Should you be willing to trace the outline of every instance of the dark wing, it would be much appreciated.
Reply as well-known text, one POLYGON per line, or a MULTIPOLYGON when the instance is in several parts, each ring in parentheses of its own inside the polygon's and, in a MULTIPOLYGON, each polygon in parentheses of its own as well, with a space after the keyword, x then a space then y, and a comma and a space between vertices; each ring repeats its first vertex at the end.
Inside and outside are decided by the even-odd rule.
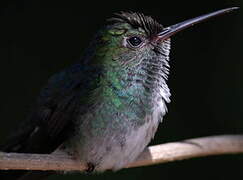
MULTIPOLYGON (((89 102, 90 92, 95 89, 98 83, 96 82, 100 76, 100 72, 97 68, 82 66, 80 64, 76 64, 65 70, 51 77, 46 87, 41 92, 36 105, 33 110, 33 112, 30 116, 14 133, 0 149, 2 151, 8 152, 29 153, 38 153, 42 154, 46 153, 50 153, 54 151, 68 138, 73 135, 75 121, 78 113, 81 114, 86 112, 89 107, 89 102)), ((0 173, 0 180, 38 180, 55 173, 52 171, 4 171, 0 173)))
POLYGON ((77 64, 51 77, 46 87, 42 90, 37 102, 37 104, 34 108, 33 112, 28 119, 14 134, 1 149, 2 151, 9 152, 32 153, 50 153, 52 152, 65 141, 68 137, 72 135, 70 132, 73 132, 75 117, 76 113, 83 108, 80 106, 86 106, 80 103, 78 99, 79 99, 83 96, 87 97, 86 92, 87 94, 88 90, 81 87, 85 87, 84 83, 87 83, 87 80, 83 77, 84 71, 80 64, 77 64))

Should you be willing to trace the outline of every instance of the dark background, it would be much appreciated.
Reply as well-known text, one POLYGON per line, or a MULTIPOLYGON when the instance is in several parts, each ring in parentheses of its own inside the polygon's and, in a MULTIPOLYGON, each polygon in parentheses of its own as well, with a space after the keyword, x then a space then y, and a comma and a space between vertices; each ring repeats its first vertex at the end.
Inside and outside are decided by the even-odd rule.
MULTIPOLYGON (((123 10, 139 11, 154 17, 160 22, 167 26, 189 18, 223 8, 243 5, 243 1, 236 0, 204 1, 143 1, 90 1, 70 1, 64 2, 53 1, 9 0, 0 0, 0 114, 0 140, 2 141, 11 129, 16 124, 24 120, 40 89, 51 75, 76 62, 92 36, 104 23, 106 18, 111 17, 112 13, 123 10)), ((221 134, 237 134, 243 132, 242 92, 243 88, 242 78, 243 56, 243 6, 239 11, 213 19, 182 32, 172 38, 171 61, 171 75, 168 83, 172 94, 172 101, 169 105, 169 112, 160 127, 152 144, 157 144, 189 138, 221 134)), ((74 175, 70 174, 53 176, 49 180, 60 179, 129 179, 147 179, 151 178, 168 179, 243 179, 243 155, 229 155, 214 157, 200 158, 147 167, 122 170, 116 173, 110 172, 97 175, 74 175)))

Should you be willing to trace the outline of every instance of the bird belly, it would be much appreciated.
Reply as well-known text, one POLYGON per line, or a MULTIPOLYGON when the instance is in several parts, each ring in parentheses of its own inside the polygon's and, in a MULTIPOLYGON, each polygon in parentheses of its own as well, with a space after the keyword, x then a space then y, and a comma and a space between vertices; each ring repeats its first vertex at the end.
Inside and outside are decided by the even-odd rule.
POLYGON ((162 101, 157 103, 155 108, 151 113, 144 116, 143 123, 138 127, 134 126, 133 119, 127 119, 123 121, 128 122, 124 125, 118 126, 114 125, 117 119, 113 119, 110 123, 105 125, 105 128, 99 128, 95 131, 95 127, 90 127, 92 123, 89 122, 96 122, 94 114, 87 116, 88 120, 86 119, 88 123, 81 126, 80 130, 80 134, 73 138, 71 144, 72 150, 74 154, 82 163, 87 164, 93 164, 95 171, 103 171, 109 169, 116 170, 120 169, 124 167, 135 160, 148 144, 153 137, 157 129, 159 122, 162 118, 161 115, 164 115, 166 110, 165 103, 162 101))

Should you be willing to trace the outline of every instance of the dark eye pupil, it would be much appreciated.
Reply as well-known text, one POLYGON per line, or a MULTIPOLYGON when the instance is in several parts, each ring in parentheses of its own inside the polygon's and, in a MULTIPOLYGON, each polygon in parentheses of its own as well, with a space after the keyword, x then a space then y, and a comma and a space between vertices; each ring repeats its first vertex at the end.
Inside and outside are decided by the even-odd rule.
POLYGON ((138 37, 135 36, 128 39, 128 40, 131 45, 135 47, 139 46, 142 42, 142 40, 138 37))

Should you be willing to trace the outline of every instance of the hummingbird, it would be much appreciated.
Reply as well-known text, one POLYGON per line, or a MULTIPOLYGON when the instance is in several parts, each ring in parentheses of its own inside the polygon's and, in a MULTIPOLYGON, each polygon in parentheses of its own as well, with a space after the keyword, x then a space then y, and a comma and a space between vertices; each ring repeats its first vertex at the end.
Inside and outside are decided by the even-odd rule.
MULTIPOLYGON (((239 9, 235 7, 220 10, 187 20, 171 26, 165 27, 152 18, 141 13, 131 12, 121 12, 108 19, 105 26, 96 33, 84 54, 79 62, 54 75, 49 79, 47 84, 41 91, 33 108, 32 112, 1 148, 3 152, 36 153, 45 154, 60 150, 70 154, 83 164, 87 164, 87 171, 101 172, 107 170, 119 170, 135 160, 143 151, 154 136, 159 125, 167 111, 166 105, 170 102, 170 91, 167 85, 167 81, 169 74, 169 59, 171 36, 193 25, 214 17, 239 9)), ((2 171, 0 175, 1 179, 18 179, 25 180, 36 179, 49 172, 29 171, 2 171)))

